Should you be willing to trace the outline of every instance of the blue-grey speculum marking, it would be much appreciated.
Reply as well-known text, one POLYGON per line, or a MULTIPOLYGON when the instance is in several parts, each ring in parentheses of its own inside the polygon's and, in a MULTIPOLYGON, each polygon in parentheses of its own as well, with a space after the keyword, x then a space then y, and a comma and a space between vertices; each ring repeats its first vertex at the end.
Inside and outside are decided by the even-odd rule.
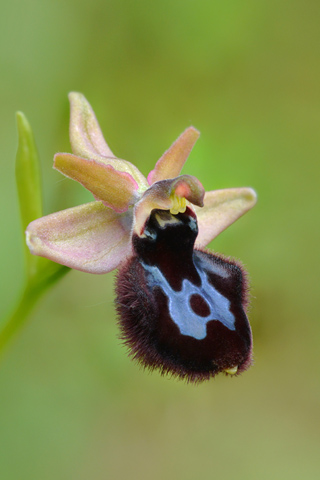
POLYGON ((159 286, 167 297, 170 316, 179 329, 181 334, 190 336, 198 340, 204 339, 207 333, 206 326, 208 322, 213 320, 219 321, 230 330, 235 330, 235 317, 230 311, 230 301, 215 289, 209 282, 205 272, 196 267, 201 280, 201 285, 198 287, 185 278, 182 283, 182 289, 178 291, 173 290, 160 270, 157 266, 150 266, 143 264, 144 268, 149 272, 148 283, 151 286, 159 286), (190 302, 190 297, 195 294, 202 296, 208 304, 210 312, 207 316, 203 317, 195 313, 191 307, 190 302))

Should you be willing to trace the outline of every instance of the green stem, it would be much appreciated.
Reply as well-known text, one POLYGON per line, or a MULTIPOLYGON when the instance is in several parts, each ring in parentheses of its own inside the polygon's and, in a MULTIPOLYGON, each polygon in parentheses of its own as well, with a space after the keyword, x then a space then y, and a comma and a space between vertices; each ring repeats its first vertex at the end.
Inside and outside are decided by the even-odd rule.
POLYGON ((41 278, 41 281, 36 281, 27 283, 21 296, 19 302, 14 310, 0 325, 0 355, 15 334, 25 324, 29 314, 38 300, 49 287, 67 273, 70 269, 66 267, 59 266, 59 268, 52 272, 49 278, 41 278))
POLYGON ((22 295, 18 304, 12 314, 10 314, 0 327, 0 352, 2 352, 4 348, 13 336, 25 322, 30 312, 41 294, 41 292, 37 292, 30 288, 26 287, 22 295))

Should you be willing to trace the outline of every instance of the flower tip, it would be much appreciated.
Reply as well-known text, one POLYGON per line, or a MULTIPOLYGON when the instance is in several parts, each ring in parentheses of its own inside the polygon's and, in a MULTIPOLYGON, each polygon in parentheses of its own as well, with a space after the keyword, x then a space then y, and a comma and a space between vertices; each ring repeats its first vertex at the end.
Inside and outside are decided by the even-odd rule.
POLYGON ((38 239, 37 235, 35 235, 30 227, 31 226, 33 222, 31 222, 28 226, 25 232, 26 238, 26 243, 29 249, 31 254, 35 255, 39 254, 37 252, 37 243, 38 245, 37 239, 38 239))
MULTIPOLYGON (((82 93, 73 91, 68 94, 71 112, 70 119, 70 128, 76 129, 80 127, 83 122, 87 122, 89 118, 95 116, 90 105, 86 98, 82 93)), ((72 145, 72 135, 70 138, 72 145)), ((82 135, 85 133, 83 131, 82 135)), ((71 130, 70 133, 71 136, 71 130)))
POLYGON ((247 189, 246 187, 246 192, 244 196, 245 199, 247 200, 249 208, 252 208, 257 202, 257 194, 253 188, 249 187, 247 189))
POLYGON ((189 137, 192 138, 193 138, 194 142, 200 137, 200 131, 198 130, 193 126, 189 126, 185 131, 185 133, 188 133, 189 137))
POLYGON ((69 91, 68 98, 70 102, 73 102, 79 100, 81 100, 85 98, 83 94, 79 92, 71 91, 70 93, 69 91))
POLYGON ((56 153, 55 155, 54 153, 53 164, 53 169, 58 170, 59 172, 59 168, 57 168, 57 164, 59 161, 59 155, 60 157, 61 153, 56 153))
POLYGON ((225 373, 231 375, 236 375, 238 371, 238 366, 234 366, 236 367, 231 367, 224 370, 225 373))

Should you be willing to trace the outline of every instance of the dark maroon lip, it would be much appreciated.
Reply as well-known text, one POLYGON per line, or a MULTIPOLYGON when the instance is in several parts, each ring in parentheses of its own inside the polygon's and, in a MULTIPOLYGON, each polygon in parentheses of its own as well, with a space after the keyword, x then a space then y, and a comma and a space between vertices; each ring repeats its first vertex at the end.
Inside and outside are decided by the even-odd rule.
POLYGON ((211 378, 220 372, 239 373, 251 365, 252 340, 251 331, 245 310, 247 299, 247 283, 241 267, 237 262, 193 248, 197 234, 196 217, 190 208, 184 213, 176 214, 171 222, 165 213, 157 222, 157 210, 152 211, 145 228, 147 235, 142 238, 134 235, 133 240, 134 255, 121 267, 117 277, 116 293, 121 337, 128 348, 130 355, 142 365, 152 370, 157 369, 163 374, 167 373, 192 382, 199 382, 211 378))

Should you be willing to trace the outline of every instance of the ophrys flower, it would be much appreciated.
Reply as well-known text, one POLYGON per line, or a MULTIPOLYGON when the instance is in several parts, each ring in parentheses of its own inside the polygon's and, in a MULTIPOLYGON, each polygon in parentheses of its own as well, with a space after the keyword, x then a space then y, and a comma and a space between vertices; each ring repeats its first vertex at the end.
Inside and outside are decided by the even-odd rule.
POLYGON ((92 192, 96 200, 90 203, 46 216, 31 223, 27 229, 27 242, 31 252, 76 269, 92 273, 106 273, 120 266, 116 290, 120 327, 131 354, 145 365, 195 381, 202 380, 222 371, 232 374, 241 372, 250 365, 252 344, 250 327, 245 312, 246 298, 246 286, 241 269, 237 263, 201 250, 208 243, 255 204, 256 196, 252 188, 237 188, 205 192, 199 180, 192 176, 179 174, 200 132, 190 126, 162 156, 147 178, 131 163, 116 157, 105 142, 93 111, 84 96, 78 93, 70 93, 71 105, 70 137, 73 154, 59 153, 55 155, 54 167, 66 176, 76 180, 92 192))

